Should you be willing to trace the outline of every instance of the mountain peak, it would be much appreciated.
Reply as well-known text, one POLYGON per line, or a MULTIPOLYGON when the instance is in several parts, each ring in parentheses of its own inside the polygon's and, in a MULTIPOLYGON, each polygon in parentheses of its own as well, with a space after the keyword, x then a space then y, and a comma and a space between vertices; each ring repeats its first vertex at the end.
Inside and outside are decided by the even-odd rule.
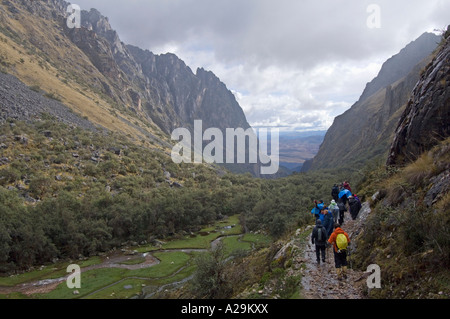
POLYGON ((95 8, 91 8, 90 11, 81 10, 81 16, 82 26, 99 34, 104 36, 108 32, 113 31, 108 18, 104 16, 95 8))

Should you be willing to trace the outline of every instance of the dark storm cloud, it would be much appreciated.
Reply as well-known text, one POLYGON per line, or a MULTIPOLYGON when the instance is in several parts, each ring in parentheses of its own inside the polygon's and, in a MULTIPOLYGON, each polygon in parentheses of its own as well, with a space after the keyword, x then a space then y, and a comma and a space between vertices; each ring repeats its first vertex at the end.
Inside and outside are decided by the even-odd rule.
MULTIPOLYGON (((85 10, 95 6, 105 15, 109 17, 113 27, 119 30, 123 40, 151 50, 170 42, 185 46, 201 41, 204 46, 213 47, 218 58, 231 62, 242 60, 264 65, 283 63, 305 67, 311 67, 322 61, 343 59, 360 60, 375 55, 379 52, 390 52, 394 48, 399 49, 418 36, 429 26, 427 19, 421 16, 436 4, 448 8, 443 2, 416 0, 409 1, 313 0, 180 0, 121 1, 115 0, 79 0, 78 2, 85 10), (369 15, 366 8, 373 3, 379 5, 382 15, 382 24, 379 30, 369 30, 366 22, 369 15)), ((442 8, 436 12, 442 14, 442 8)))

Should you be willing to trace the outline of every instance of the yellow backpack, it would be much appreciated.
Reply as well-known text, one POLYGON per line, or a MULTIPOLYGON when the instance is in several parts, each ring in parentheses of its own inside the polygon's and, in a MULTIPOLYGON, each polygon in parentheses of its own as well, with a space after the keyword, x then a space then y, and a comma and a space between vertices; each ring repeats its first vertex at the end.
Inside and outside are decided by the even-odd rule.
POLYGON ((347 237, 343 234, 338 234, 336 240, 336 244, 339 251, 346 250, 348 246, 348 242, 347 237))

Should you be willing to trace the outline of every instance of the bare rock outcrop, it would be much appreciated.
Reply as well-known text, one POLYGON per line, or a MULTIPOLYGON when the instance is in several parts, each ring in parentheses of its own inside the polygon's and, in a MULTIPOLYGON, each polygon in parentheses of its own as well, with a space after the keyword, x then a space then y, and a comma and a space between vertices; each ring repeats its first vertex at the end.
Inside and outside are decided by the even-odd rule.
POLYGON ((406 109, 401 117, 389 155, 387 165, 403 165, 415 160, 424 152, 429 150, 450 135, 450 37, 448 37, 443 44, 433 60, 428 66, 414 89, 406 109))

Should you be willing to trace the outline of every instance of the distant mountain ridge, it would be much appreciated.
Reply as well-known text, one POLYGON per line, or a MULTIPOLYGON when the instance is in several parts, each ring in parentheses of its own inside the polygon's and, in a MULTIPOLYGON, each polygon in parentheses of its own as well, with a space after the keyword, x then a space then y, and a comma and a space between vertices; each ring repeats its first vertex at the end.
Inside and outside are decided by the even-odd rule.
POLYGON ((326 134, 324 141, 314 159, 306 162, 303 166, 302 171, 348 166, 362 167, 368 161, 378 157, 386 158, 397 124, 422 71, 432 58, 431 54, 436 48, 440 40, 439 36, 429 33, 425 33, 383 64, 379 74, 372 82, 368 83, 360 99, 345 113, 335 118, 334 122, 326 134))

